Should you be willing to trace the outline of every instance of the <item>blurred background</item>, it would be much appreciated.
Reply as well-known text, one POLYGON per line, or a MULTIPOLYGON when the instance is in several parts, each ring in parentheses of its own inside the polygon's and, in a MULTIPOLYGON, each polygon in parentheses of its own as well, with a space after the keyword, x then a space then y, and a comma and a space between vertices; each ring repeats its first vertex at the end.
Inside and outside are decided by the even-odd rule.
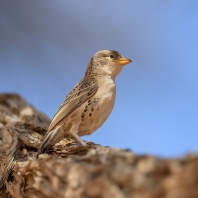
POLYGON ((164 157, 179 157, 190 152, 198 152, 198 25, 198 1, 194 0, 188 1, 176 1, 166 0, 146 1, 142 0, 134 1, 97 0, 93 1, 36 0, 32 1, 18 0, 0 0, 0 92, 13 93, 18 93, 32 105, 52 118, 57 109, 64 99, 66 95, 83 76, 89 60, 98 50, 111 49, 119 51, 122 55, 132 59, 133 63, 126 66, 116 80, 117 86, 117 94, 116 103, 112 113, 103 126, 90 136, 83 137, 83 139, 107 146, 129 149, 138 154, 152 154, 164 157))

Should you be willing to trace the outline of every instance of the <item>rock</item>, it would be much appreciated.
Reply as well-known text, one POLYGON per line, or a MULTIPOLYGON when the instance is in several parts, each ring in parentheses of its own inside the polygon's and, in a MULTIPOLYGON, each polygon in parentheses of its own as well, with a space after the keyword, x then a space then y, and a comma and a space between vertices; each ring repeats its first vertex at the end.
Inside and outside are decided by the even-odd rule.
POLYGON ((24 197, 37 198, 51 197, 80 198, 112 198, 175 198, 198 198, 198 155, 192 154, 187 156, 182 159, 164 159, 152 156, 138 156, 128 150, 117 149, 108 147, 103 147, 99 145, 89 142, 87 147, 82 147, 69 136, 55 145, 48 149, 46 153, 41 155, 36 160, 35 155, 50 122, 49 118, 29 104, 17 94, 0 94, 0 160, 1 164, 0 177, 0 197, 5 197, 20 198, 24 197))

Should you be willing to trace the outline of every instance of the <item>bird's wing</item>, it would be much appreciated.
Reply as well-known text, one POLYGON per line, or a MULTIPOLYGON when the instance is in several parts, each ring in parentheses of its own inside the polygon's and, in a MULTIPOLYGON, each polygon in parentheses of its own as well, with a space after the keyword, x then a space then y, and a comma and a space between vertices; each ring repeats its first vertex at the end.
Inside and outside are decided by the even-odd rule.
POLYGON ((52 130, 60 121, 66 117, 72 112, 76 109, 82 104, 95 94, 98 89, 98 84, 96 79, 94 78, 84 78, 78 83, 66 97, 64 101, 61 105, 56 113, 53 118, 48 129, 48 132, 52 130))

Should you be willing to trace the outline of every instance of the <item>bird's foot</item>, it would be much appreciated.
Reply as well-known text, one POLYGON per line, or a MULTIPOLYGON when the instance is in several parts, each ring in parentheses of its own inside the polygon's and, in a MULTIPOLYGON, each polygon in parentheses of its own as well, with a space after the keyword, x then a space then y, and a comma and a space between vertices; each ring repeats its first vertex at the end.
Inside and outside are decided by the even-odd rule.
POLYGON ((73 136, 77 141, 78 142, 83 146, 87 146, 87 144, 76 134, 78 133, 71 133, 73 136))

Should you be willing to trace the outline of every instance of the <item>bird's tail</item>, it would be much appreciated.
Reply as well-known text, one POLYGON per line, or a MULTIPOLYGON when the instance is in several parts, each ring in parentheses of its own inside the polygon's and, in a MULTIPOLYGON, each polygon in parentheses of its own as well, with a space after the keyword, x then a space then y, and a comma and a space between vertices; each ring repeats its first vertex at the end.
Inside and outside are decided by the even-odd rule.
POLYGON ((43 141, 36 155, 36 157, 37 159, 39 155, 45 152, 46 149, 55 144, 59 141, 60 141, 61 137, 61 131, 59 131, 59 129, 61 127, 57 127, 57 128, 51 131, 45 136, 43 141), (59 135, 58 133, 59 132, 59 135))
POLYGON ((46 136, 41 144, 41 145, 36 155, 36 157, 37 159, 39 155, 43 153, 44 153, 45 150, 48 146, 50 141, 48 141, 52 138, 50 138, 52 134, 53 131, 49 132, 51 133, 47 133, 49 134, 46 136))

